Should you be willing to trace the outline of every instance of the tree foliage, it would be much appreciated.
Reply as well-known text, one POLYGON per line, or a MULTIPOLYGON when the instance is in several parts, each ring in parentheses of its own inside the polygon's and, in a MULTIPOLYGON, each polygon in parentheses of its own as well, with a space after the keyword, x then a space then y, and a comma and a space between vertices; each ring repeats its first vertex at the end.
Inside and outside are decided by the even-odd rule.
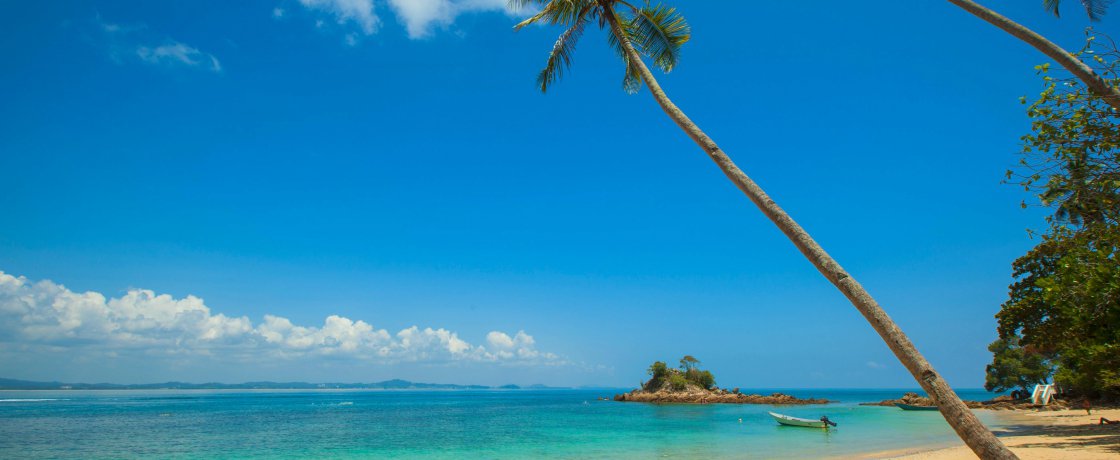
MULTIPOLYGON (((1027 112, 1032 121, 1032 133, 1022 137, 1024 147, 1018 170, 1008 170, 1007 178, 1018 182, 1025 190, 1036 193, 1042 205, 1052 207, 1055 213, 1047 219, 1054 226, 1069 225, 1077 226, 1095 222, 1117 223, 1120 205, 1116 191, 1120 184, 1120 112, 1090 91, 1077 79, 1051 77, 1049 63, 1035 67, 1045 83, 1038 100, 1029 106, 1027 112)), ((1111 39, 1104 38, 1105 46, 1092 47, 1097 37, 1089 36, 1086 46, 1076 54, 1085 61, 1096 63, 1097 71, 1113 87, 1120 86, 1120 55, 1111 39)))
POLYGON ((1047 358, 1041 353, 1029 347, 1021 347, 1017 336, 1011 336, 1004 339, 999 339, 991 344, 988 348, 993 354, 993 362, 986 367, 986 375, 984 388, 989 391, 1003 392, 1008 390, 1017 389, 1027 391, 1036 384, 1045 383, 1050 377, 1054 370, 1049 364, 1047 358))
POLYGON ((678 371, 669 376, 669 383, 673 390, 682 390, 686 389, 689 382, 684 375, 680 374, 678 371))
MULTIPOLYGON (((1053 210, 1040 244, 1013 263, 1014 282, 1009 288, 1009 298, 997 315, 1001 342, 993 344, 994 359, 988 373, 998 387, 1017 378, 1024 381, 1033 379, 1038 367, 1024 364, 1023 375, 1011 376, 1018 353, 1030 350, 1050 358, 1056 369, 1054 380, 1065 388, 1090 397, 1120 397, 1120 193, 1120 114, 1077 81, 1051 78, 1047 65, 1037 67, 1046 85, 1038 100, 1029 106, 1028 113, 1032 120, 1032 133, 1023 137, 1024 147, 1019 184, 1036 193, 1041 204, 1053 210)), ((1114 86, 1120 84, 1117 72, 1120 56, 1110 39, 1102 52, 1093 52, 1093 37, 1079 54, 1092 56, 1101 74, 1114 86)))
POLYGON ((669 374, 669 370, 665 362, 660 361, 656 361, 649 367, 648 372, 651 376, 651 380, 660 380, 664 378, 669 374))
MULTIPOLYGON (((1105 13, 1112 0, 1079 0, 1079 2, 1086 13, 1091 20, 1099 20, 1105 13)), ((1061 0, 1043 0, 1043 6, 1049 11, 1057 17, 1060 17, 1060 8, 1061 0)))
POLYGON ((1120 226, 1095 223, 1075 231, 1068 229, 1054 229, 1039 246, 1015 262, 1016 272, 1022 276, 1012 287, 1012 297, 997 316, 1002 338, 1020 334, 1022 343, 1052 356, 1057 367, 1055 381, 1064 387, 1091 397, 1120 397, 1120 226))
POLYGON ((632 44, 639 53, 652 59, 653 63, 665 72, 669 72, 679 63, 681 47, 690 39, 690 27, 682 15, 675 8, 661 4, 652 4, 647 0, 639 6, 616 0, 509 0, 509 7, 516 9, 530 7, 539 8, 538 12, 515 26, 515 31, 536 23, 566 26, 555 42, 544 67, 538 75, 537 85, 542 92, 546 92, 563 74, 571 66, 576 44, 585 31, 588 24, 597 23, 600 28, 608 30, 607 39, 610 46, 617 52, 625 67, 623 87, 629 93, 636 93, 642 87, 642 77, 622 47, 620 38, 607 27, 607 15, 613 16, 619 21, 624 38, 632 44))
POLYGON ((694 357, 690 355, 686 355, 680 359, 680 365, 681 369, 687 372, 695 368, 701 362, 694 357))
POLYGON ((685 372, 685 377, 687 380, 697 384, 706 389, 711 389, 715 384, 715 380, 713 374, 709 371, 692 368, 685 372))
POLYGON ((715 379, 713 374, 706 370, 700 370, 697 366, 701 361, 690 355, 686 355, 680 361, 681 365, 680 369, 668 368, 665 362, 656 361, 648 368, 647 372, 651 377, 642 387, 648 390, 655 390, 661 388, 667 381, 674 390, 682 390, 690 384, 697 385, 705 389, 712 389, 715 385, 715 379))

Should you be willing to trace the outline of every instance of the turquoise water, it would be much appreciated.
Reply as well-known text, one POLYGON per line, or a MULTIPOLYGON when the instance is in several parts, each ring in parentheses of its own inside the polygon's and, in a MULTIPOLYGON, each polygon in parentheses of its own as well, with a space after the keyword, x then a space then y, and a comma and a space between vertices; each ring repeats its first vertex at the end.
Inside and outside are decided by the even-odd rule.
MULTIPOLYGON (((808 406, 702 405, 662 405, 597 401, 615 390, 418 391, 0 391, 0 458, 496 458, 783 458, 836 457, 913 447, 959 445, 955 436, 938 412, 905 412, 895 408, 859 406, 855 403, 898 397, 906 390, 779 390, 802 397, 815 396, 841 401, 835 404, 808 406), (770 410, 813 419, 825 414, 841 426, 831 431, 778 426, 766 413, 770 410)), ((980 391, 960 392, 965 399, 985 399, 992 395, 980 391)), ((998 426, 997 414, 980 411, 982 421, 998 426)))

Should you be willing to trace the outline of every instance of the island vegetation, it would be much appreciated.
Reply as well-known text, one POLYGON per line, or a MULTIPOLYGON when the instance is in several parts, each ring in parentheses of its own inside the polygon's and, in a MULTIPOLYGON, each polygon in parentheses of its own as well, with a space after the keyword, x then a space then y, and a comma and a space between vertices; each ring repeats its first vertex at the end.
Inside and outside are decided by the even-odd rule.
POLYGON ((615 401, 631 402, 684 403, 706 404, 711 403, 750 404, 824 404, 830 402, 825 399, 802 399, 779 393, 769 395, 749 394, 742 393, 739 388, 727 389, 717 387, 714 375, 710 371, 699 369, 700 360, 690 355, 680 358, 678 368, 670 368, 665 362, 657 361, 650 365, 647 371, 650 378, 642 383, 639 388, 627 393, 614 396, 615 401))

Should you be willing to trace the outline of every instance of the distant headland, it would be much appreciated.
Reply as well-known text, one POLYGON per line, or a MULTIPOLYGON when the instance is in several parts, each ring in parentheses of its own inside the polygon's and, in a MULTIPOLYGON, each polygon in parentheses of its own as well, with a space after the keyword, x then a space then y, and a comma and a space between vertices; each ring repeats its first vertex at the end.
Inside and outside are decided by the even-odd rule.
MULTIPOLYGON (((1010 395, 1002 395, 986 401, 979 401, 961 400, 967 407, 973 409, 1006 410, 1026 410, 1049 411, 1069 409, 1071 406, 1068 401, 1054 399, 1047 405, 1034 404, 1027 396, 1017 399, 1010 395)), ((864 406, 883 406, 894 407, 900 404, 904 405, 924 407, 932 407, 936 404, 932 399, 914 392, 907 392, 901 398, 884 400, 879 402, 873 402, 859 403, 864 406)))
POLYGON ((747 394, 741 393, 737 387, 731 390, 716 387, 714 375, 710 371, 699 369, 700 361, 691 355, 686 355, 680 361, 680 368, 669 368, 664 362, 656 361, 646 370, 651 377, 648 381, 642 383, 641 387, 630 392, 616 395, 613 400, 624 402, 679 403, 709 404, 713 403, 736 404, 781 404, 786 405, 809 404, 825 404, 830 401, 823 399, 802 399, 780 393, 774 393, 770 395, 747 394))
POLYGON ((213 382, 201 383, 173 382, 137 384, 87 383, 42 382, 0 378, 0 390, 160 390, 164 389, 175 390, 199 390, 210 389, 257 390, 261 389, 276 390, 357 389, 402 390, 418 389, 435 390, 509 390, 532 389, 565 389, 565 387, 552 387, 539 384, 524 386, 510 384, 499 386, 424 383, 395 379, 371 383, 318 383, 296 382, 274 382, 266 381, 229 384, 213 382))

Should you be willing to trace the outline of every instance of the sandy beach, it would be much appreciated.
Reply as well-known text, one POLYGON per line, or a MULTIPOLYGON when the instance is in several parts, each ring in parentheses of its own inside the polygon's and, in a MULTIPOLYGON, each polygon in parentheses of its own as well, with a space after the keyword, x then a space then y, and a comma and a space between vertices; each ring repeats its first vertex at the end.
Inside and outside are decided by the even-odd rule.
MULTIPOLYGON (((1006 418, 1009 428, 996 431, 1003 442, 1022 459, 1070 459, 1087 460, 1120 458, 1120 425, 1098 425, 1101 416, 1111 420, 1120 420, 1120 409, 1094 410, 1090 416, 1083 409, 1037 412, 1018 411, 1007 413, 1006 418)), ((973 459, 977 457, 966 446, 961 446, 920 452, 885 452, 871 458, 939 460, 973 459)))

